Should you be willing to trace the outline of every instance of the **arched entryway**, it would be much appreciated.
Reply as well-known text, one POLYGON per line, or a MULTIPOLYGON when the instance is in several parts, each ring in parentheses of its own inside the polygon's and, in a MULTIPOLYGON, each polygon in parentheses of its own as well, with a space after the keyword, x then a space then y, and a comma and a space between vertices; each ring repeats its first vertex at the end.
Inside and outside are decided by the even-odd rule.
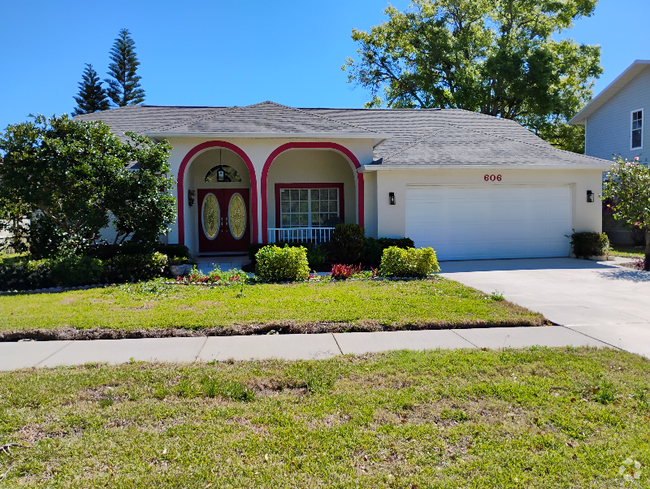
POLYGON ((363 198, 363 176, 355 171, 360 165, 354 154, 340 144, 325 142, 297 142, 284 144, 275 150, 267 159, 262 172, 262 230, 264 242, 292 240, 317 242, 328 240, 334 225, 338 222, 355 222, 363 226, 364 219, 363 198))
POLYGON ((179 241, 188 246, 193 253, 202 254, 225 254, 246 252, 251 242, 257 242, 257 204, 256 181, 253 165, 248 157, 240 148, 227 142, 212 141, 195 147, 186 157, 179 171, 178 189, 183 201, 179 201, 179 241))

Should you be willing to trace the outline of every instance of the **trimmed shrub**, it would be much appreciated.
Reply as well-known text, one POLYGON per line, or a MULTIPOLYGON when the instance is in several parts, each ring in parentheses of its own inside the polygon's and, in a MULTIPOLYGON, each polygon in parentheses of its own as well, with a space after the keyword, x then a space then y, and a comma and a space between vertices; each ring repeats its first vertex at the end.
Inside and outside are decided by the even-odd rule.
POLYGON ((57 286, 79 286, 95 284, 99 282, 104 273, 104 267, 101 260, 82 255, 74 255, 50 260, 51 279, 57 286))
POLYGON ((50 264, 48 260, 29 260, 27 255, 0 260, 0 290, 29 290, 52 287, 54 283, 51 278, 50 268, 50 264))
POLYGON ((307 280, 309 276, 309 266, 307 258, 307 250, 303 247, 291 247, 286 244, 283 248, 273 245, 263 247, 257 252, 256 257, 255 273, 259 279, 266 282, 297 281, 307 280))
POLYGON ((380 271, 381 275, 389 277, 425 277, 440 270, 435 252, 432 248, 405 249, 393 246, 384 250, 382 255, 380 271))
POLYGON ((405 249, 410 248, 414 248, 414 242, 409 238, 386 238, 384 237, 377 239, 369 237, 365 239, 364 250, 361 261, 365 266, 374 267, 376 268, 380 266, 382 256, 384 249, 393 246, 405 249))
POLYGON ((168 257, 161 253, 156 252, 145 254, 125 254, 119 253, 105 262, 105 278, 107 282, 115 283, 126 282, 135 282, 152 279, 163 275, 168 263, 168 257))
MULTIPOLYGON (((314 269, 323 265, 327 257, 327 249, 325 244, 304 243, 294 242, 279 242, 274 245, 282 248, 286 246, 299 248, 304 247, 307 251, 307 258, 310 269, 314 269)), ((248 255, 252 265, 256 266, 256 255, 258 251, 268 245, 262 244, 249 244, 248 255)))
POLYGON ((596 232, 574 232, 571 236, 571 249, 573 254, 577 257, 581 257, 586 258, 590 256, 601 256, 606 255, 609 249, 609 241, 607 235, 604 233, 601 234, 596 232))
POLYGON ((348 264, 359 263, 364 250, 365 240, 365 229, 356 224, 352 223, 345 223, 336 225, 332 234, 331 245, 332 258, 334 262, 348 264))

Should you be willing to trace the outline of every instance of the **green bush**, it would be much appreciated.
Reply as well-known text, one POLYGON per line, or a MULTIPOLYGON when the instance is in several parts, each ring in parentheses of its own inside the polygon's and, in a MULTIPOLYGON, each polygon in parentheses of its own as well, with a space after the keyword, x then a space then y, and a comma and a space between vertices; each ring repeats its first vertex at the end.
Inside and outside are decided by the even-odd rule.
POLYGON ((66 257, 53 259, 50 261, 51 280, 58 286, 78 286, 89 285, 99 283, 104 273, 104 267, 101 260, 82 255, 74 255, 66 257))
POLYGON ((380 270, 381 276, 396 277, 425 277, 440 270, 435 252, 432 248, 405 249, 393 246, 384 250, 382 256, 380 270))
MULTIPOLYGON (((327 247, 323 244, 292 242, 279 242, 274 245, 282 248, 286 246, 299 248, 304 247, 307 251, 307 258, 310 270, 323 265, 327 257, 327 247)), ((256 255, 258 251, 268 245, 264 244, 257 244, 253 243, 249 245, 248 255, 252 265, 256 266, 256 255)))
POLYGON ((0 290, 29 290, 52 287, 54 283, 51 278, 50 268, 50 264, 48 260, 29 260, 29 255, 21 255, 16 257, 6 258, 0 261, 0 290))
POLYGON ((119 253, 105 262, 105 280, 112 283, 131 282, 136 282, 146 280, 150 280, 157 277, 163 276, 168 263, 168 257, 161 253, 155 252, 144 254, 125 254, 119 253))
POLYGON ((409 248, 414 248, 414 242, 409 238, 386 238, 384 237, 377 239, 369 237, 365 239, 364 250, 361 261, 366 266, 378 268, 380 265, 383 252, 387 247, 395 246, 406 249, 409 248))
POLYGON ((574 232, 571 236, 571 249, 573 254, 577 257, 581 257, 586 258, 590 256, 601 256, 606 255, 609 249, 609 241, 607 236, 605 233, 587 232, 574 232))
POLYGON ((332 232, 331 247, 332 258, 335 263, 348 264, 358 264, 364 251, 365 237, 365 229, 356 224, 350 223, 337 224, 332 232))
POLYGON ((263 247, 257 252, 256 257, 255 273, 260 280, 267 282, 292 281, 297 281, 306 280, 309 276, 309 266, 307 258, 307 250, 303 247, 291 247, 286 244, 283 248, 273 245, 263 247))

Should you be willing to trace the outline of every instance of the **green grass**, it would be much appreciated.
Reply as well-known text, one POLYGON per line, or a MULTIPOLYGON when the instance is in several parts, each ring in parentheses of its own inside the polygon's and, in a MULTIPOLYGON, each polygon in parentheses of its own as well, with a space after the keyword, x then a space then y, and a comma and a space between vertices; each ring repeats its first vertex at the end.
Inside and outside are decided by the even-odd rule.
POLYGON ((84 367, 16 371, 0 374, 0 444, 17 443, 10 454, 0 453, 0 487, 101 487, 166 488, 246 487, 553 488, 598 488, 627 487, 618 469, 629 458, 645 464, 635 487, 649 487, 650 361, 616 350, 533 348, 518 350, 488 351, 477 350, 404 352, 306 362, 259 362, 171 365, 135 363, 118 366, 88 365, 84 367))
POLYGON ((411 325, 480 325, 484 324, 539 325, 545 321, 541 315, 449 280, 439 278, 430 280, 400 282, 386 281, 361 281, 283 284, 269 284, 223 287, 183 286, 165 284, 161 281, 55 294, 23 294, 0 296, 0 330, 27 330, 37 328, 49 329, 67 327, 82 329, 99 328, 133 329, 142 328, 227 328, 233 325, 292 322, 298 324, 320 323, 377 324, 399 327, 411 325))
POLYGON ((610 249, 609 254, 611 255, 623 257, 628 258, 644 258, 645 253, 643 248, 638 248, 632 245, 610 245, 610 249))

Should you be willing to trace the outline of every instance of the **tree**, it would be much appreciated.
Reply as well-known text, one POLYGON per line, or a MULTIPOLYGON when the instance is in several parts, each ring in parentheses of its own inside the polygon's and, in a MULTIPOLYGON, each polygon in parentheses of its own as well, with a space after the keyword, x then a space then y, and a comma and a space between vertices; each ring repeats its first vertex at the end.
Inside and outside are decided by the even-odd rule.
POLYGON ((112 62, 109 65, 109 69, 108 74, 112 77, 105 80, 108 85, 107 94, 115 106, 123 107, 122 106, 138 104, 143 102, 145 97, 145 93, 140 84, 141 77, 136 74, 139 64, 135 51, 135 43, 131 38, 128 29, 122 29, 114 42, 110 52, 110 58, 112 62))
POLYGON ((646 166, 638 163, 638 156, 632 163, 619 157, 612 167, 603 187, 603 195, 612 211, 614 219, 622 220, 645 231, 646 244, 644 270, 650 270, 650 169, 646 166))
POLYGON ((109 104, 106 92, 102 86, 97 73, 93 68, 91 64, 86 64, 82 80, 79 84, 79 92, 78 96, 73 96, 78 105, 73 111, 72 115, 75 116, 109 109, 109 104))
POLYGON ((353 30, 352 37, 358 44, 358 61, 348 58, 342 69, 348 73, 348 80, 370 90, 373 97, 366 107, 459 108, 515 120, 560 147, 575 149, 576 136, 582 129, 565 124, 591 97, 593 81, 602 71, 599 46, 579 45, 571 40, 554 40, 552 36, 572 26, 575 19, 592 14, 598 0, 427 0, 414 0, 412 7, 403 13, 390 6, 385 11, 389 21, 372 28, 370 32, 353 30))
POLYGON ((81 253, 99 239, 101 229, 109 225, 112 217, 117 233, 116 244, 126 240, 153 243, 174 219, 174 200, 170 195, 173 180, 165 175, 169 172, 168 160, 171 148, 167 142, 155 143, 141 136, 130 134, 131 142, 122 142, 101 122, 81 122, 72 120, 66 115, 49 119, 39 115, 31 122, 8 126, 4 135, 0 139, 0 151, 4 152, 4 160, 0 168, 0 204, 6 216, 30 216, 28 231, 24 233, 32 253, 36 257, 52 256, 63 253, 81 253))

